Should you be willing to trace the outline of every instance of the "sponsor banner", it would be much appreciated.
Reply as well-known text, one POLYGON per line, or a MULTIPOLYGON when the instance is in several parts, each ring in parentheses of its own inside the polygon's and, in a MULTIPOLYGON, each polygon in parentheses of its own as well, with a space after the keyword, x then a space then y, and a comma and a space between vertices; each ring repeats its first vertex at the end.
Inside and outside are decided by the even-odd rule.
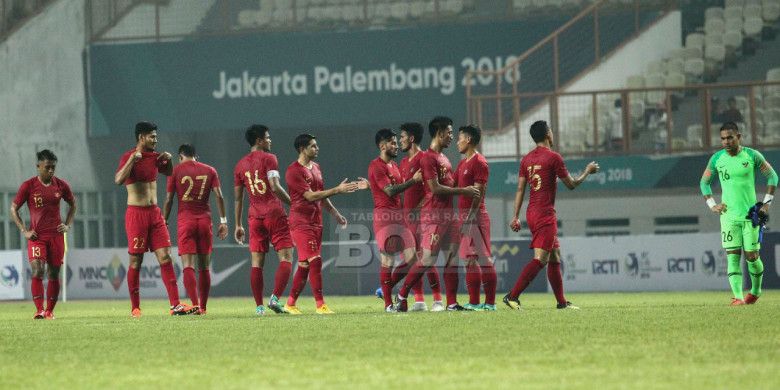
POLYGON ((564 280, 567 290, 580 292, 593 291, 653 291, 688 290, 710 290, 727 288, 727 266, 725 252, 720 245, 719 233, 706 233, 702 234, 622 236, 597 238, 591 237, 560 238, 563 255, 564 280))
POLYGON ((0 251, 0 300, 15 300, 24 298, 24 285, 22 277, 22 273, 24 269, 23 259, 21 251, 0 251))

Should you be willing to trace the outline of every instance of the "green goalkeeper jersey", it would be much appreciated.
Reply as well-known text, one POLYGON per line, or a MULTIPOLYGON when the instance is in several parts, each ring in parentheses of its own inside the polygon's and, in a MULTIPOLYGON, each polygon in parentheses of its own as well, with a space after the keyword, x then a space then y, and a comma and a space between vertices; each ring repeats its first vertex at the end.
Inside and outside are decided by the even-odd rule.
POLYGON ((742 147, 738 155, 732 156, 724 149, 719 151, 712 156, 708 164, 709 170, 715 175, 716 171, 720 182, 722 190, 721 202, 727 206, 727 211, 721 216, 721 220, 726 220, 735 222, 742 221, 748 221, 747 216, 748 210, 756 203, 755 180, 755 171, 764 163, 765 159, 761 153, 748 147, 742 147))

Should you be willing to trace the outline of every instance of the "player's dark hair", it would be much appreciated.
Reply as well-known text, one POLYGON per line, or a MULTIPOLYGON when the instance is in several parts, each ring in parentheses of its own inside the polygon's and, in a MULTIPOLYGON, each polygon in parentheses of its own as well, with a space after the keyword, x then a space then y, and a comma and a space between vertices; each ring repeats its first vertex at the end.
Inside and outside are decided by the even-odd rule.
POLYGON ((136 141, 140 140, 140 136, 149 134, 154 131, 158 130, 158 126, 155 123, 146 121, 140 121, 135 126, 135 133, 136 141))
POLYGON ((735 122, 731 121, 728 121, 723 123, 720 129, 720 131, 728 130, 738 134, 739 132, 740 134, 738 126, 735 122))
POLYGON ((473 124, 468 124, 470 125, 463 126, 459 128, 459 132, 464 133, 470 137, 470 144, 475 145, 479 145, 481 138, 481 129, 477 126, 473 124))
POLYGON ((294 141, 294 147, 296 151, 296 152, 301 153, 299 152, 303 149, 301 148, 306 148, 312 140, 316 139, 316 137, 312 135, 307 133, 304 133, 297 136, 294 141))
POLYGON ((444 116, 437 116, 432 119, 429 123, 428 127, 431 138, 435 138, 439 131, 443 131, 453 124, 452 119, 444 116))
POLYGON ((257 139, 261 139, 265 138, 269 130, 267 126, 260 124, 253 124, 246 129, 245 136, 246 140, 250 146, 255 146, 257 139))
POLYGON ((397 134, 390 129, 384 128, 379 130, 378 130, 375 136, 375 143, 378 148, 380 144, 380 143, 384 141, 391 141, 397 134))
POLYGON ((57 162, 57 158, 55 154, 51 151, 47 149, 45 149, 40 151, 36 153, 37 159, 37 161, 40 162, 48 160, 48 161, 57 162))
POLYGON ((549 127, 546 121, 541 120, 533 123, 530 128, 530 134, 535 143, 539 143, 544 141, 547 136, 548 131, 549 127))
POLYGON ((419 123, 413 122, 409 122, 401 125, 400 128, 401 130, 406 132, 408 135, 413 137, 413 143, 419 145, 422 140, 424 132, 423 126, 419 123))
POLYGON ((196 152, 195 147, 191 144, 183 144, 179 147, 178 152, 179 154, 191 158, 196 156, 196 152))

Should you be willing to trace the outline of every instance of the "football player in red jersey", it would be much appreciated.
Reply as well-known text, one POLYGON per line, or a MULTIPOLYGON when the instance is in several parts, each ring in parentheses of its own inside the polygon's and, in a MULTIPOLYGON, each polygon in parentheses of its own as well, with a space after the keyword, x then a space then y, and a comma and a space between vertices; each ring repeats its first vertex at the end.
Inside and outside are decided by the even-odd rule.
POLYGON ((53 312, 59 296, 60 284, 59 277, 65 251, 65 241, 64 234, 68 231, 73 221, 76 210, 76 201, 67 182, 55 176, 57 158, 51 150, 46 149, 37 153, 37 165, 38 175, 22 183, 11 205, 11 217, 27 240, 28 256, 32 272, 31 293, 36 309, 33 319, 54 319, 53 312), (19 214, 19 210, 26 202, 30 213, 30 226, 28 230, 19 214), (44 271, 44 263, 46 266, 48 281, 46 291, 47 304, 45 310, 43 305, 44 295, 43 279, 44 271), (65 223, 61 221, 60 206, 61 199, 69 205, 65 223))
MULTIPOLYGON (((402 180, 407 181, 417 172, 421 172, 420 163, 424 154, 420 147, 424 131, 422 124, 408 121, 400 126, 401 131, 399 140, 401 148, 407 155, 401 160, 400 169, 402 180)), ((422 240, 420 226, 420 211, 425 193, 424 183, 417 183, 404 192, 403 201, 405 223, 414 236, 416 243, 416 249, 419 259, 422 255, 421 244, 422 240)), ((432 266, 426 272, 427 279, 432 291, 433 304, 430 310, 436 312, 445 310, 442 300, 439 272, 436 267, 432 266)), ((424 300, 422 279, 412 289, 415 301, 410 311, 427 311, 427 306, 424 300)), ((407 265, 404 263, 395 268, 394 274, 402 270, 405 275, 407 265)))
POLYGON ((322 260, 321 255, 322 233, 322 208, 327 209, 340 225, 346 226, 347 222, 331 202, 329 198, 338 194, 354 192, 361 189, 368 189, 368 182, 364 179, 352 182, 345 178, 338 186, 325 190, 320 165, 313 161, 318 157, 319 149, 315 136, 308 134, 301 134, 294 140, 294 147, 299 154, 298 159, 289 165, 285 175, 291 199, 290 216, 290 225, 292 237, 298 253, 298 267, 293 278, 293 285, 285 309, 292 314, 302 314, 296 305, 297 299, 304 287, 308 278, 315 298, 317 314, 333 314, 324 301, 322 287, 322 260))
POLYGON ((135 127, 136 147, 124 153, 121 157, 114 181, 116 185, 125 185, 128 194, 125 226, 128 244, 129 262, 127 280, 132 309, 130 314, 134 318, 141 318, 139 289, 140 285, 140 269, 145 251, 154 252, 160 265, 161 277, 168 294, 171 315, 180 315, 191 314, 198 311, 197 307, 187 305, 180 302, 176 278, 170 253, 170 236, 157 203, 157 172, 170 176, 173 170, 170 152, 159 153, 155 151, 157 144, 157 125, 150 122, 138 122, 135 127))
POLYGON ((177 225, 178 252, 183 264, 183 283, 193 305, 199 308, 198 314, 206 314, 207 304, 211 284, 210 267, 213 240, 211 211, 209 205, 210 193, 214 192, 220 219, 218 227, 218 236, 223 241, 227 235, 228 229, 223 194, 221 190, 219 176, 214 168, 198 161, 195 147, 190 144, 183 144, 178 148, 179 162, 167 180, 167 194, 163 209, 164 217, 167 223, 175 195, 178 201, 177 225), (194 267, 197 262, 198 274, 196 279, 194 267))
POLYGON ((459 234, 456 214, 453 212, 452 197, 456 195, 475 198, 480 196, 480 191, 474 186, 456 187, 450 162, 442 151, 450 145, 453 138, 452 119, 440 116, 433 119, 429 124, 429 132, 432 138, 429 149, 422 157, 421 166, 425 191, 425 198, 421 211, 422 244, 423 254, 421 261, 412 266, 399 292, 395 306, 397 311, 407 311, 407 295, 413 285, 419 280, 429 267, 433 266, 440 250, 444 249, 445 264, 444 273, 445 289, 447 301, 447 310, 452 311, 466 310, 457 301, 458 277, 458 267, 456 253, 459 242, 459 234))
POLYGON ((513 309, 520 309, 519 296, 536 276, 540 270, 547 266, 547 276, 557 301, 557 309, 579 309, 564 297, 560 260, 560 248, 557 236, 557 216, 554 208, 558 177, 568 189, 573 190, 583 182, 589 174, 598 172, 600 166, 595 162, 590 162, 576 179, 570 175, 560 154, 552 150, 553 134, 546 121, 537 121, 530 127, 530 134, 537 146, 523 158, 520 165, 517 191, 515 199, 513 216, 509 227, 516 232, 522 228, 518 218, 522 205, 527 183, 529 187, 529 202, 526 214, 527 223, 532 235, 531 247, 534 252, 534 259, 524 267, 511 292, 503 298, 503 302, 513 309))
POLYGON ((474 125, 460 127, 457 144, 457 148, 464 157, 457 166, 455 175, 458 187, 475 186, 480 192, 480 196, 475 198, 459 197, 458 202, 458 208, 461 237, 459 249, 459 257, 466 265, 466 284, 469 295, 469 303, 463 306, 468 310, 480 310, 495 311, 495 296, 497 279, 491 252, 490 231, 490 219, 485 207, 484 201, 489 174, 489 166, 484 156, 477 151, 481 138, 481 129, 474 125), (485 304, 480 304, 480 285, 484 286, 485 298, 485 304))
POLYGON ((250 152, 238 162, 234 170, 236 227, 234 234, 235 240, 242 245, 246 237, 246 233, 242 225, 243 201, 245 188, 249 199, 248 225, 250 230, 249 243, 252 265, 250 275, 250 282, 256 306, 256 315, 265 315, 263 303, 263 268, 270 241, 277 253, 280 261, 275 277, 275 286, 269 301, 269 308, 280 314, 288 313, 278 299, 287 286, 292 268, 292 250, 293 246, 288 219, 281 202, 290 205, 290 196, 281 185, 277 157, 271 153, 271 139, 268 126, 253 124, 245 131, 245 139, 251 148, 250 152))
POLYGON ((380 129, 375 136, 375 142, 380 152, 379 156, 369 164, 368 173, 368 178, 374 202, 373 223, 375 237, 380 254, 380 282, 386 311, 393 312, 392 297, 392 287, 404 277, 404 273, 392 271, 394 256, 400 253, 404 265, 411 264, 416 260, 416 241, 411 232, 405 224, 400 194, 412 186, 422 181, 421 172, 417 171, 410 180, 402 181, 398 166, 394 160, 398 153, 398 144, 395 133, 389 129, 380 129))

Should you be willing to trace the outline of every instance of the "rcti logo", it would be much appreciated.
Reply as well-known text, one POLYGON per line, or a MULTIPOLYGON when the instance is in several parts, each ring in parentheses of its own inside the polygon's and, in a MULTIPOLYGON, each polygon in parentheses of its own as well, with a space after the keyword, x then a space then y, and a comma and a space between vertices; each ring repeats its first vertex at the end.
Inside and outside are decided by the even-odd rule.
POLYGON ((595 275, 604 275, 619 274, 619 261, 616 259, 609 259, 605 260, 592 260, 592 273, 595 275))
POLYGON ((722 277, 727 275, 727 267, 725 253, 722 249, 716 252, 709 250, 702 255, 701 260, 702 269, 705 274, 712 276, 722 277))
POLYGON ((20 277, 19 273, 15 266, 9 265, 3 268, 0 272, 0 284, 7 287, 13 287, 18 285, 20 277))
POLYGON ((115 255, 112 259, 107 268, 106 272, 106 276, 108 280, 111 284, 115 291, 118 291, 122 284, 125 278, 126 274, 126 270, 119 258, 115 255))
POLYGON ((694 258, 690 257, 684 258, 671 258, 667 259, 667 271, 670 273, 691 273, 695 271, 695 262, 694 258))

